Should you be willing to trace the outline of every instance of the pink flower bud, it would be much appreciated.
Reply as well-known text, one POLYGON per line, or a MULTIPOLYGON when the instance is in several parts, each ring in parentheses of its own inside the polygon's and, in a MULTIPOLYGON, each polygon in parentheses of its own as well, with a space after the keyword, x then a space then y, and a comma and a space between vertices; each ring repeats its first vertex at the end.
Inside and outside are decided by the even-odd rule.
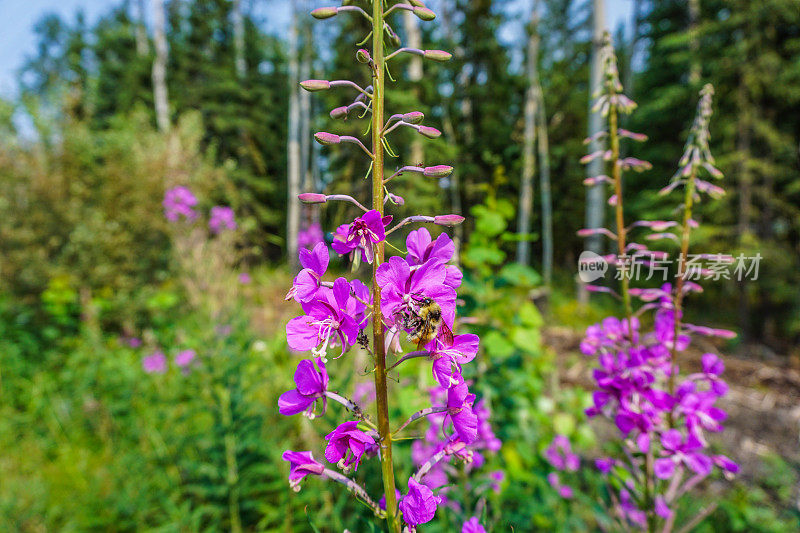
POLYGON ((442 62, 451 60, 452 54, 445 51, 439 50, 425 50, 423 53, 424 57, 433 60, 442 62))
POLYGON ((423 175, 427 177, 441 178, 446 177, 452 174, 453 170, 453 166, 443 165, 435 165, 437 166, 425 167, 423 171, 423 175))
POLYGON ((301 87, 307 91, 312 92, 330 89, 330 82, 326 80, 321 80, 312 79, 300 82, 301 87))
POLYGON ((414 7, 413 12, 417 17, 424 21, 430 21, 435 19, 436 15, 434 12, 426 7, 414 7))
POLYGON ((338 8, 334 7, 325 7, 321 8, 315 9, 311 12, 311 16, 315 18, 320 20, 330 18, 338 14, 338 8))
POLYGON ((419 126, 417 130, 420 134, 432 139, 435 139, 441 136, 441 132, 437 129, 432 127, 424 126, 419 126))
POLYGON ((424 113, 417 111, 413 111, 403 115, 402 118, 403 121, 410 124, 419 124, 424 118, 424 113))
POLYGON ((302 193, 298 195, 298 199, 302 202, 308 204, 314 204, 325 203, 327 199, 326 195, 318 193, 302 193))
POLYGON ((345 118, 348 114, 348 106, 342 106, 334 109, 330 111, 330 117, 333 119, 340 119, 345 118))
POLYGON ((434 223, 438 225, 447 226, 455 226, 462 223, 465 219, 464 217, 459 215, 453 214, 447 215, 438 215, 434 217, 434 223))
POLYGON ((314 135, 317 142, 323 145, 328 145, 339 144, 341 141, 341 136, 330 133, 324 132, 319 132, 314 135))
POLYGON ((395 205, 401 206, 405 204, 404 198, 398 195, 396 195, 392 193, 388 193, 388 201, 394 204, 395 205))
POLYGON ((365 64, 369 63, 371 60, 371 56, 369 52, 365 49, 359 49, 356 54, 356 57, 359 62, 365 64))

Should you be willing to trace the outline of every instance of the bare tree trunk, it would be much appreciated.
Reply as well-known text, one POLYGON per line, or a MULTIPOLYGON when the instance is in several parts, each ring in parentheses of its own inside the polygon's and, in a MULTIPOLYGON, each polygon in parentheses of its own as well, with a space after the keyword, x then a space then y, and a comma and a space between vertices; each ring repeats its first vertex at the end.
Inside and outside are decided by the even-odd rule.
MULTIPOLYGON (((596 134, 602 130, 602 117, 599 111, 591 112, 595 98, 595 93, 600 89, 602 81, 602 67, 600 55, 605 27, 605 13, 603 0, 593 0, 593 42, 591 70, 590 76, 589 121, 588 133, 590 137, 596 134)), ((585 227, 590 228, 601 228, 604 222, 605 206, 605 193, 602 182, 588 188, 587 195, 585 227)), ((603 158, 596 158, 587 165, 587 176, 591 177, 603 174, 603 158)), ((587 249, 599 253, 603 250, 599 234, 586 239, 587 249)), ((593 152, 604 149, 604 142, 600 139, 595 139, 590 145, 589 151, 593 152)))
POLYGON ((530 261, 530 243, 528 237, 531 230, 531 222, 533 207, 533 194, 535 167, 535 145, 536 137, 537 99, 536 87, 538 79, 538 52, 539 48, 538 15, 539 1, 535 0, 531 12, 529 35, 527 50, 526 70, 528 81, 524 109, 524 125, 523 164, 519 197, 517 232, 519 240, 517 244, 517 262, 524 265, 528 265, 530 261))
POLYGON ((689 81, 693 86, 698 85, 701 79, 702 71, 702 67, 699 55, 700 46, 697 26, 700 15, 700 0, 688 0, 689 27, 690 33, 690 66, 689 81))
POLYGON ((235 64, 236 73, 239 79, 245 78, 246 74, 246 65, 244 51, 245 44, 244 29, 244 22, 241 4, 241 0, 233 0, 233 13, 232 11, 234 42, 235 64))
MULTIPOLYGON (((407 38, 407 46, 411 48, 422 49, 422 37, 417 16, 410 11, 404 11, 404 27, 407 38)), ((421 57, 412 54, 409 62, 408 73, 409 81, 413 84, 415 96, 419 99, 419 88, 418 83, 422 80, 423 74, 423 62, 421 57)), ((423 161, 424 151, 422 141, 420 136, 414 136, 411 146, 410 155, 411 159, 410 164, 417 165, 423 161)))
POLYGON ((166 81, 168 52, 165 31, 165 17, 163 0, 153 0, 153 24, 154 34, 155 56, 152 69, 152 77, 154 96, 156 119, 157 124, 160 131, 167 131, 169 128, 169 118, 168 97, 166 81))
POLYGON ((538 114, 537 127, 538 150, 540 173, 540 180, 542 223, 543 263, 543 276, 545 286, 549 287, 552 279, 553 263, 553 243, 552 202, 550 182, 549 145, 545 107, 541 86, 537 77, 536 82, 538 102, 537 110, 538 114))
POLYGON ((134 16, 135 24, 135 40, 137 55, 142 56, 146 56, 149 52, 149 46, 147 33, 145 23, 145 9, 144 0, 136 0, 135 5, 136 12, 134 16))
POLYGON ((295 267, 298 261, 298 245, 297 240, 299 229, 300 208, 298 197, 301 179, 300 170, 301 162, 300 137, 300 109, 298 83, 299 85, 298 45, 299 21, 296 6, 293 2, 292 25, 289 38, 289 114, 287 156, 287 250, 289 264, 295 267))

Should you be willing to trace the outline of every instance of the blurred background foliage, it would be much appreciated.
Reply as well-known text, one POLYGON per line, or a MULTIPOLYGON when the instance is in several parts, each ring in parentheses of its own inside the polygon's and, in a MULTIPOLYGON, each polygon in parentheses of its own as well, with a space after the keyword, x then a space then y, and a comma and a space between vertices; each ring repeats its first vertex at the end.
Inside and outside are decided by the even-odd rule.
MULTIPOLYGON (((289 130, 290 62, 297 59, 304 78, 364 79, 352 60, 352 46, 364 29, 357 18, 322 27, 300 16, 296 50, 287 43, 288 28, 268 33, 252 4, 287 10, 289 1, 243 1, 243 72, 237 65, 232 0, 167 0, 169 131, 157 130, 151 76, 155 47, 148 27, 141 42, 140 2, 119 0, 95 21, 46 15, 36 25, 37 44, 20 73, 20 95, 0 101, 0 486, 0 529, 11 531, 221 531, 307 531, 364 531, 365 511, 342 492, 311 479, 300 493, 290 492, 280 455, 285 448, 321 450, 323 433, 301 418, 277 418, 277 396, 289 388, 297 357, 286 348, 281 331, 294 309, 282 300, 292 278, 286 264, 287 141, 289 130), (184 184, 198 195, 201 212, 216 204, 233 206, 239 226, 236 236, 211 238, 202 230, 167 224, 162 209, 164 190, 184 184), (171 365, 165 374, 144 374, 142 357, 163 348, 171 365), (184 373, 171 363, 176 352, 196 349, 199 363, 184 373), (236 277, 246 271, 254 280, 244 285, 236 277)), ((408 59, 392 65, 397 82, 386 95, 390 110, 420 109, 444 137, 418 147, 409 131, 393 139, 401 164, 454 164, 454 177, 437 182, 402 176, 396 182, 406 201, 394 214, 457 212, 469 216, 463 228, 454 229, 465 274, 462 315, 476 318, 460 328, 481 334, 483 351, 467 375, 493 411, 493 427, 505 445, 490 466, 507 472, 499 494, 489 496, 486 520, 498 531, 582 531, 597 527, 601 506, 586 495, 603 493, 602 478, 585 475, 574 501, 562 500, 545 479, 551 470, 540 454, 556 433, 567 435, 591 462, 602 440, 582 415, 588 392, 562 379, 570 351, 545 341, 547 327, 584 328, 615 306, 597 297, 588 308, 575 300, 574 264, 584 244, 575 234, 584 221, 583 153, 588 114, 592 3, 581 0, 543 0, 538 64, 546 106, 554 207, 555 272, 553 287, 541 286, 539 198, 534 203, 532 236, 516 235, 526 83, 523 61, 530 7, 527 2, 430 0, 442 23, 434 30, 420 26, 426 47, 454 50, 454 61, 424 65, 424 77, 412 85, 408 59), (517 264, 513 254, 519 237, 533 239, 533 265, 517 264)), ((636 1, 637 25, 616 31, 624 77, 640 107, 627 126, 651 137, 636 156, 653 161, 653 170, 630 177, 631 217, 655 219, 672 215, 655 193, 674 172, 700 85, 710 81, 717 89, 711 139, 729 194, 702 207, 697 247, 709 251, 763 255, 758 282, 712 284, 691 311, 709 322, 741 330, 743 339, 726 347, 743 355, 774 353, 782 361, 800 356, 800 180, 798 176, 800 81, 800 13, 794 0, 755 2, 702 0, 698 20, 690 21, 685 0, 636 1)), ((720 500, 720 507, 697 531, 793 531, 799 529, 797 458, 767 454, 755 471, 726 491, 712 484, 705 493, 720 500)), ((366 197, 366 167, 340 146, 322 153, 309 142, 302 144, 304 189, 366 197)), ((356 119, 331 126, 326 111, 345 103, 340 92, 309 100, 300 130, 360 134, 362 126, 356 119)), ((303 213, 330 231, 355 214, 339 204, 303 213)), ((353 356, 353 381, 335 385, 350 394, 364 380, 365 362, 353 356)), ((453 531, 460 513, 450 510, 425 531, 453 531)), ((368 489, 377 494, 375 465, 364 465, 368 489)), ((401 406, 425 400, 398 386, 401 406)), ((430 377, 420 364, 418 387, 430 386, 430 377)), ((329 413, 319 427, 332 425, 337 413, 329 413)), ((408 465, 408 447, 400 447, 401 462, 408 465)))

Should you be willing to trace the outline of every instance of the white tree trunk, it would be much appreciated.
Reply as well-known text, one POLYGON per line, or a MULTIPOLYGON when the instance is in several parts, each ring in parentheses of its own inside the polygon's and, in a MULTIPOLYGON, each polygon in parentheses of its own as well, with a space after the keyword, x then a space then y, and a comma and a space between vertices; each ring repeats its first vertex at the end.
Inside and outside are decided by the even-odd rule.
MULTIPOLYGON (((591 137, 602 130, 602 117, 600 112, 591 112, 597 91, 601 88, 603 74, 600 53, 602 47, 603 35, 606 28, 604 4, 603 0, 593 0, 593 42, 590 79, 589 116, 589 122, 588 135, 591 137)), ((587 228, 598 228, 603 226, 605 210, 605 192, 602 182, 590 187, 587 192, 585 226, 587 228)), ((603 158, 596 158, 587 165, 587 177, 593 177, 603 174, 603 158)), ((599 235, 586 238, 587 249, 597 253, 602 253, 602 242, 599 235)), ((590 143, 589 152, 600 150, 604 149, 605 144, 602 139, 596 139, 590 143)))
POLYGON ((149 46, 147 33, 145 23, 145 9, 144 0, 136 0, 135 5, 136 12, 134 16, 135 30, 135 39, 137 55, 142 56, 146 56, 149 52, 149 46))
POLYGON ((531 221, 533 209, 533 194, 535 167, 535 146, 536 136, 537 96, 538 72, 537 68, 539 47, 538 20, 538 12, 539 4, 538 0, 532 5, 529 34, 527 48, 526 71, 528 84, 524 108, 524 123, 523 164, 519 197, 517 232, 520 239, 517 244, 517 262, 524 265, 530 264, 530 243, 528 239, 531 229, 531 221))
POLYGON ((245 44, 244 27, 244 22, 241 4, 241 0, 233 0, 233 10, 232 14, 233 24, 234 43, 235 63, 236 74, 239 79, 243 79, 246 75, 246 65, 244 51, 245 44))
POLYGON ((166 132, 169 128, 169 116, 168 97, 166 81, 168 52, 165 31, 165 16, 163 0, 153 0, 153 20, 155 55, 152 70, 152 81, 153 85, 156 120, 159 130, 166 132))
POLYGON ((297 239, 299 230, 300 214, 300 207, 298 199, 301 177, 301 154, 299 138, 300 130, 299 76, 298 53, 298 14, 293 2, 292 26, 290 30, 289 43, 289 113, 287 155, 287 250, 289 264, 296 267, 298 260, 298 246, 297 239))

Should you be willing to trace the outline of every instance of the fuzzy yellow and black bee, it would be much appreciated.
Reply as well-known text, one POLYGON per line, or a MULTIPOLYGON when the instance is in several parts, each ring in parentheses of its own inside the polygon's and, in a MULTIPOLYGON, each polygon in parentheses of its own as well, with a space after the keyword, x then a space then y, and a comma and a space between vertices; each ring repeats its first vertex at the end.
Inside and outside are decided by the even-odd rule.
POLYGON ((439 304, 429 297, 413 297, 408 309, 403 313, 402 326, 408 333, 407 340, 417 345, 418 351, 438 336, 445 346, 451 346, 453 342, 452 332, 443 319, 442 310, 439 304))

